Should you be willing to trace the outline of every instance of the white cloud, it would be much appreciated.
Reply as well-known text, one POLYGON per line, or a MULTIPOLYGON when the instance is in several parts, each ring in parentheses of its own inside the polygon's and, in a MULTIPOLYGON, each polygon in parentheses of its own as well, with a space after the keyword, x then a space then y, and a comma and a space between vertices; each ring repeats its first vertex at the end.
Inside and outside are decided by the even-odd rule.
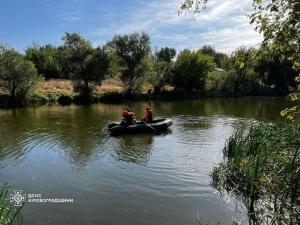
POLYGON ((158 34, 153 37, 154 38, 167 40, 180 41, 188 41, 188 37, 185 35, 181 34, 171 35, 166 35, 158 34))
MULTIPOLYGON (((260 43, 260 39, 257 34, 253 29, 251 26, 240 25, 235 27, 229 28, 225 28, 216 30, 212 30, 208 32, 203 33, 199 35, 199 40, 201 40, 201 43, 206 44, 210 44, 214 45, 217 49, 219 51, 229 53, 233 51, 235 49, 240 46, 251 46, 255 47, 260 43)), ((191 44, 190 48, 198 48, 197 41, 195 44, 195 39, 194 37, 194 41, 191 42, 191 44)), ((183 44, 182 48, 186 47, 183 44)))
POLYGON ((82 19, 84 15, 84 11, 78 6, 79 0, 68 0, 66 1, 62 1, 58 6, 61 11, 61 18, 63 22, 71 22, 78 21, 82 20, 82 19))
MULTIPOLYGON (((204 11, 199 14, 184 13, 178 16, 178 12, 182 0, 149 0, 148 2, 144 2, 137 6, 121 17, 117 17, 114 19, 119 19, 112 24, 95 31, 93 35, 99 34, 98 38, 101 38, 101 35, 108 36, 112 36, 117 33, 121 34, 144 31, 150 34, 154 45, 169 45, 180 49, 187 48, 198 48, 205 44, 212 44, 217 50, 229 53, 241 45, 247 45, 256 46, 261 40, 260 35, 255 32, 253 27, 249 23, 249 19, 246 14, 250 12, 252 0, 212 0, 204 11)), ((110 17, 114 18, 110 12, 110 17)), ((99 39, 94 41, 98 43, 99 39)))

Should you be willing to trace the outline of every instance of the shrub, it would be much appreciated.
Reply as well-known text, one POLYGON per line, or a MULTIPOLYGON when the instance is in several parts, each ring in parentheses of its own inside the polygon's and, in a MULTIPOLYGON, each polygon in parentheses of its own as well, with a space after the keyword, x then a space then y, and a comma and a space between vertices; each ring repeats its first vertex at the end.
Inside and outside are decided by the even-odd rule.
POLYGON ((256 92, 259 88, 259 85, 255 80, 253 77, 245 75, 241 76, 240 76, 233 71, 229 71, 219 72, 215 71, 209 73, 206 84, 206 88, 208 95, 215 96, 233 97, 238 96, 242 96, 255 95, 260 94, 256 92))

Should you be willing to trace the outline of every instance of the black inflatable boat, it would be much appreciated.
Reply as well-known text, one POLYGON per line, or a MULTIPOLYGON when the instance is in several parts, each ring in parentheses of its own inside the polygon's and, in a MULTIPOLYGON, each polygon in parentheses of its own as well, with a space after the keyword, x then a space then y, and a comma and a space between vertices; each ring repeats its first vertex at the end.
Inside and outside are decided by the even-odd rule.
POLYGON ((155 120, 151 123, 140 122, 136 122, 135 124, 129 126, 123 125, 119 123, 112 123, 108 125, 108 129, 111 135, 133 134, 143 133, 154 132, 159 132, 167 130, 172 124, 172 120, 167 118, 165 119, 159 119, 155 120))

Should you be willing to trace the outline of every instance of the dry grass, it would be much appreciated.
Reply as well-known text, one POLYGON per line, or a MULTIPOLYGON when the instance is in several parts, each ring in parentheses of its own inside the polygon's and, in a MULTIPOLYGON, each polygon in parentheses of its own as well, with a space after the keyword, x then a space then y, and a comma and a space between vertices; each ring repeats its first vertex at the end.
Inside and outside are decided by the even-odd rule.
POLYGON ((73 86, 71 81, 70 80, 56 79, 50 79, 52 80, 45 81, 41 81, 38 86, 38 92, 42 94, 51 95, 71 95, 73 92, 73 86))
POLYGON ((123 90, 123 83, 119 77, 115 76, 115 77, 110 78, 103 81, 101 86, 96 86, 95 88, 95 92, 102 93, 118 92, 122 92, 123 90))
POLYGON ((163 89, 166 91, 169 91, 170 92, 174 90, 174 87, 170 85, 165 85, 163 89))
POLYGON ((73 89, 72 82, 70 80, 54 79, 50 79, 52 80, 44 81, 40 82, 39 87, 41 90, 48 91, 55 91, 59 90, 68 91, 73 91, 73 89))
MULTIPOLYGON (((53 79, 45 81, 41 81, 38 86, 38 92, 43 94, 50 95, 72 95, 73 93, 73 86, 72 81, 68 80, 60 79, 53 79)), ((120 92, 123 90, 123 84, 121 80, 117 77, 113 77, 103 81, 101 86, 96 84, 95 88, 95 92, 98 93, 120 92)))

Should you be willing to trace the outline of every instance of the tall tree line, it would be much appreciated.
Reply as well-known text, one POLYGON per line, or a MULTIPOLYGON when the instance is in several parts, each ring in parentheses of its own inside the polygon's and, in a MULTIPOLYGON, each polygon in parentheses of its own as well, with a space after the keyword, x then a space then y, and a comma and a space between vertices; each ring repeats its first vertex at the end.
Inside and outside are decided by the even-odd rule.
POLYGON ((0 55, 1 59, 0 88, 4 92, 9 93, 15 100, 17 95, 22 96, 29 96, 39 79, 55 79, 60 78, 73 80, 74 90, 83 96, 87 97, 91 96, 95 84, 99 85, 104 79, 113 75, 119 76, 124 84, 124 93, 130 96, 140 93, 142 85, 146 82, 150 83, 153 87, 149 93, 156 94, 162 93, 166 85, 172 86, 174 91, 180 93, 191 93, 202 94, 213 93, 213 95, 230 96, 261 94, 263 88, 268 88, 279 94, 288 93, 290 89, 295 87, 295 77, 298 71, 289 60, 282 58, 280 54, 275 54, 269 45, 264 45, 258 49, 243 47, 238 48, 230 55, 215 51, 214 46, 206 45, 199 49, 193 50, 185 49, 178 52, 173 48, 164 47, 155 52, 152 51, 149 34, 143 33, 136 33, 125 35, 117 35, 105 45, 94 48, 90 42, 77 33, 66 33, 62 38, 63 44, 57 47, 49 44, 41 46, 34 44, 26 50, 24 55, 2 44, 0 55), (16 79, 16 68, 22 61, 23 65, 22 70, 18 75, 20 79, 16 79), (15 83, 20 83, 21 89, 7 83, 9 77, 15 83), (22 88, 27 94, 20 94, 22 88), (26 87, 30 84, 30 88, 26 87))

